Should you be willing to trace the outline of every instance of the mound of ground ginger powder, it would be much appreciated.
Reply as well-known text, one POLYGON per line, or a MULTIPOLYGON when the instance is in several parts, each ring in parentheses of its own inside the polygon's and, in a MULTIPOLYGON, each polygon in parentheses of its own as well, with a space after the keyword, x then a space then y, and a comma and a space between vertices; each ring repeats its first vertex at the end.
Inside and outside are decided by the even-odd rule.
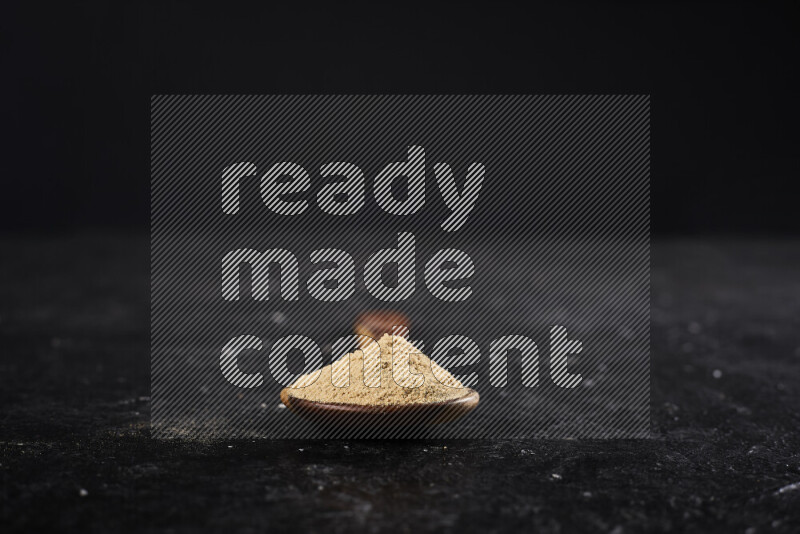
POLYGON ((291 387, 291 396, 315 402, 381 406, 443 402, 462 397, 467 394, 467 389, 452 375, 423 354, 403 337, 386 334, 377 342, 372 342, 313 373, 302 375, 291 387))

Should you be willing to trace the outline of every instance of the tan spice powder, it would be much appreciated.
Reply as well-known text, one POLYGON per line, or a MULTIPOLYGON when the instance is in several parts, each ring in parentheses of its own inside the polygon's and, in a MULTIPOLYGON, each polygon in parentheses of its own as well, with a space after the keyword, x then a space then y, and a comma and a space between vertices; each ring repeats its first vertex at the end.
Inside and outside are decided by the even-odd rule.
POLYGON ((361 405, 397 405, 444 402, 465 396, 468 391, 455 377, 423 354, 404 338, 386 334, 376 343, 370 343, 365 347, 344 356, 335 362, 315 372, 301 376, 291 387, 291 396, 315 402, 361 405))

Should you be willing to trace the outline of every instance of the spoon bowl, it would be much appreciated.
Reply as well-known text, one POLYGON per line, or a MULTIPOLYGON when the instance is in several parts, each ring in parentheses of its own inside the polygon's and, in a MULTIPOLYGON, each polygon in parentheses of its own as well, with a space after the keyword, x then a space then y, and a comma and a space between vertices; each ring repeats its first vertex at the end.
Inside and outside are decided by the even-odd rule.
POLYGON ((477 391, 466 388, 462 397, 441 402, 388 405, 365 405, 317 402, 292 396, 292 388, 286 388, 281 391, 280 398, 284 405, 294 413, 307 419, 320 423, 352 427, 403 427, 436 425, 451 422, 464 416, 476 407, 480 397, 477 391))

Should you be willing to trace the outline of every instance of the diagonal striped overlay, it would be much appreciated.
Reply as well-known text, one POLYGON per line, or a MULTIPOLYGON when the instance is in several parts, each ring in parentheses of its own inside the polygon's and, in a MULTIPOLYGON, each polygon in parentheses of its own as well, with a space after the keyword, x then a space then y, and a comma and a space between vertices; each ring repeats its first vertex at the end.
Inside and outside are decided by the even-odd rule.
POLYGON ((613 95, 547 96, 224 96, 178 95, 151 98, 151 336, 152 428, 154 437, 217 438, 244 437, 285 438, 635 438, 649 435, 650 215, 649 96, 613 95), (412 317, 411 339, 423 341, 428 355, 439 339, 469 337, 481 351, 477 363, 458 368, 459 356, 450 355, 451 373, 476 376, 469 384, 481 394, 480 405, 466 417, 442 426, 422 427, 409 420, 390 428, 336 425, 323 418, 303 419, 280 407, 279 392, 292 378, 319 368, 318 356, 288 349, 286 340, 309 339, 319 350, 323 365, 330 364, 337 340, 352 334, 353 320, 361 311, 392 308, 412 317), (365 263, 379 250, 398 247, 400 234, 413 234, 414 290, 397 302, 376 299, 365 281, 365 263), (391 194, 377 192, 376 179, 387 165, 413 160, 424 165, 424 193, 418 210, 397 207, 406 196, 402 179, 391 194), (424 272, 430 258, 453 259, 466 252, 474 267, 468 282, 437 295, 427 288, 424 272), (234 251, 273 251, 288 267, 260 276, 241 268, 238 288, 223 284, 224 258, 234 251), (335 290, 310 289, 312 277, 331 261, 349 265, 351 257, 355 283, 335 290), (277 173, 296 172, 303 188, 278 194, 264 187, 262 177, 276 165, 277 173), (452 208, 469 175, 481 184, 471 211, 453 215, 452 208), (235 384, 229 378, 233 362, 223 357, 224 346, 239 336, 237 368, 249 377, 235 384), (559 361, 552 342, 555 326, 560 339, 580 341, 581 350, 559 361), (523 338, 531 341, 503 358, 490 358, 492 347, 523 338), (271 352, 280 352, 279 365, 269 358, 271 352), (282 284, 297 279, 296 289, 282 284))

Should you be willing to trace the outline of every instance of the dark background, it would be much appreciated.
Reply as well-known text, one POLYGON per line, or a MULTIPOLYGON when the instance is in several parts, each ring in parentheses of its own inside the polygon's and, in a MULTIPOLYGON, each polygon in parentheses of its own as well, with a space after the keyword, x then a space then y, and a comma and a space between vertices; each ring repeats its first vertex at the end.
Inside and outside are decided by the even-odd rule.
POLYGON ((652 95, 652 210, 654 234, 798 234, 800 226, 790 188, 798 173, 798 83, 796 73, 798 19, 786 4, 608 3, 557 3, 520 8, 496 3, 462 4, 447 8, 330 5, 316 8, 301 2, 281 6, 270 2, 227 2, 215 4, 172 2, 12 2, 0 17, 2 96, 4 209, 0 213, 5 231, 68 231, 99 226, 146 232, 149 218, 149 98, 151 94, 348 93, 616 93, 652 95))
POLYGON ((520 8, 491 3, 450 7, 395 7, 254 3, 132 2, 4 2, 0 8, 0 122, 3 150, 0 239, 0 531, 135 532, 251 531, 334 532, 656 532, 795 533, 800 531, 800 225, 792 183, 798 176, 798 19, 788 4, 566 3, 520 8), (160 441, 152 439, 150 428, 149 100, 156 93, 652 93, 652 153, 651 436, 641 440, 160 441))

